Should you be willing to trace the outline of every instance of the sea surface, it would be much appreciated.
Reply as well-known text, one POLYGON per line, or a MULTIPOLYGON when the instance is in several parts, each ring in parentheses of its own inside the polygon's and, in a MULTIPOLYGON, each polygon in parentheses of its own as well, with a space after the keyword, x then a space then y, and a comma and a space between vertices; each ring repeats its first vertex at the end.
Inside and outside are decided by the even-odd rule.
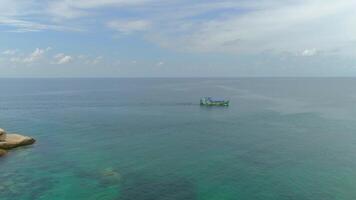
POLYGON ((94 79, 0 79, 0 127, 38 139, 35 145, 10 151, 7 156, 0 158, 0 200, 6 200, 352 200, 356 199, 356 78, 287 78, 183 79, 145 78, 119 79, 94 79), (199 98, 209 96, 231 99, 230 107, 203 107, 199 105, 199 98))

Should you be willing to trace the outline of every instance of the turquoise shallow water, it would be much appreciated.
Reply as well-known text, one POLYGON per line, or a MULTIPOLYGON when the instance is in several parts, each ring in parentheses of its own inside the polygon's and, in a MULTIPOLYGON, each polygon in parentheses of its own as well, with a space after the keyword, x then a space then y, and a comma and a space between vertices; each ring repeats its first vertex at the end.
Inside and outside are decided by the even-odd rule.
POLYGON ((277 78, 273 79, 261 78, 247 79, 0 79, 0 127, 33 136, 39 141, 34 146, 16 149, 0 160, 0 200, 100 200, 234 200, 238 199, 289 200, 350 200, 356 197, 356 79, 277 78), (214 107, 208 108, 198 106, 200 96, 228 97, 232 102, 229 108, 214 107))

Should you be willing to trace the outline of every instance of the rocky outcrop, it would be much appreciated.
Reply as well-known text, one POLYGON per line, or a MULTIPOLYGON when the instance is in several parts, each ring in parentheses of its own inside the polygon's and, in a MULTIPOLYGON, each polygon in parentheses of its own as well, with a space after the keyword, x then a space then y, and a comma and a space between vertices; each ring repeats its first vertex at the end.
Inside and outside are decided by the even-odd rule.
POLYGON ((9 134, 5 131, 2 129, 0 129, 0 156, 2 156, 6 154, 6 150, 7 150, 22 146, 30 145, 34 143, 35 143, 35 139, 31 138, 32 137, 25 136, 18 134, 9 134))
MULTIPOLYGON (((0 127, 0 142, 5 141, 6 137, 6 132, 2 129, 0 127)), ((5 155, 7 152, 4 150, 0 149, 0 157, 5 155)))
POLYGON ((0 157, 6 155, 7 151, 0 149, 0 157))
POLYGON ((35 141, 34 139, 30 137, 24 136, 17 134, 7 134, 6 137, 5 141, 0 142, 0 149, 10 149, 22 146, 29 145, 33 144, 35 141))
POLYGON ((5 140, 6 136, 6 131, 0 128, 0 142, 5 140))

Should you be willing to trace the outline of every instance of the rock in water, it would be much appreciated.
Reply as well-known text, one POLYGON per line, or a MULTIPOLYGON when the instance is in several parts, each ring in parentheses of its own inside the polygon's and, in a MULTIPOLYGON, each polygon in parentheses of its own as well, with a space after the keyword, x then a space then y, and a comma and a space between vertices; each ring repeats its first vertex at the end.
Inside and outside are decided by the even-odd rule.
POLYGON ((0 128, 0 141, 5 141, 6 137, 6 131, 0 128))
POLYGON ((35 143, 35 139, 34 139, 30 137, 24 136, 17 134, 6 134, 6 137, 4 141, 0 141, 0 149, 10 149, 22 146, 30 145, 34 143, 35 143))
POLYGON ((0 149, 0 157, 5 155, 7 152, 4 150, 0 149))
POLYGON ((117 171, 110 167, 111 168, 108 168, 104 169, 101 173, 103 177, 109 177, 117 179, 120 179, 120 175, 117 171))

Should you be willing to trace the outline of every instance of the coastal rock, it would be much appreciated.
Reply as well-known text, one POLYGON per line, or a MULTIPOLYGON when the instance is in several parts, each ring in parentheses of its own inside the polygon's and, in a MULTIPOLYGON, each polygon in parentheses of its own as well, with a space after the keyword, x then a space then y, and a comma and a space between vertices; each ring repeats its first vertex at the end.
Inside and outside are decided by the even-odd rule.
POLYGON ((0 128, 0 141, 4 141, 6 138, 6 131, 0 128))
POLYGON ((4 150, 0 149, 0 157, 5 155, 7 152, 4 150))
POLYGON ((34 139, 30 137, 17 134, 6 134, 6 137, 4 141, 0 141, 0 149, 10 149, 22 146, 30 145, 34 143, 35 143, 35 139, 34 139))

